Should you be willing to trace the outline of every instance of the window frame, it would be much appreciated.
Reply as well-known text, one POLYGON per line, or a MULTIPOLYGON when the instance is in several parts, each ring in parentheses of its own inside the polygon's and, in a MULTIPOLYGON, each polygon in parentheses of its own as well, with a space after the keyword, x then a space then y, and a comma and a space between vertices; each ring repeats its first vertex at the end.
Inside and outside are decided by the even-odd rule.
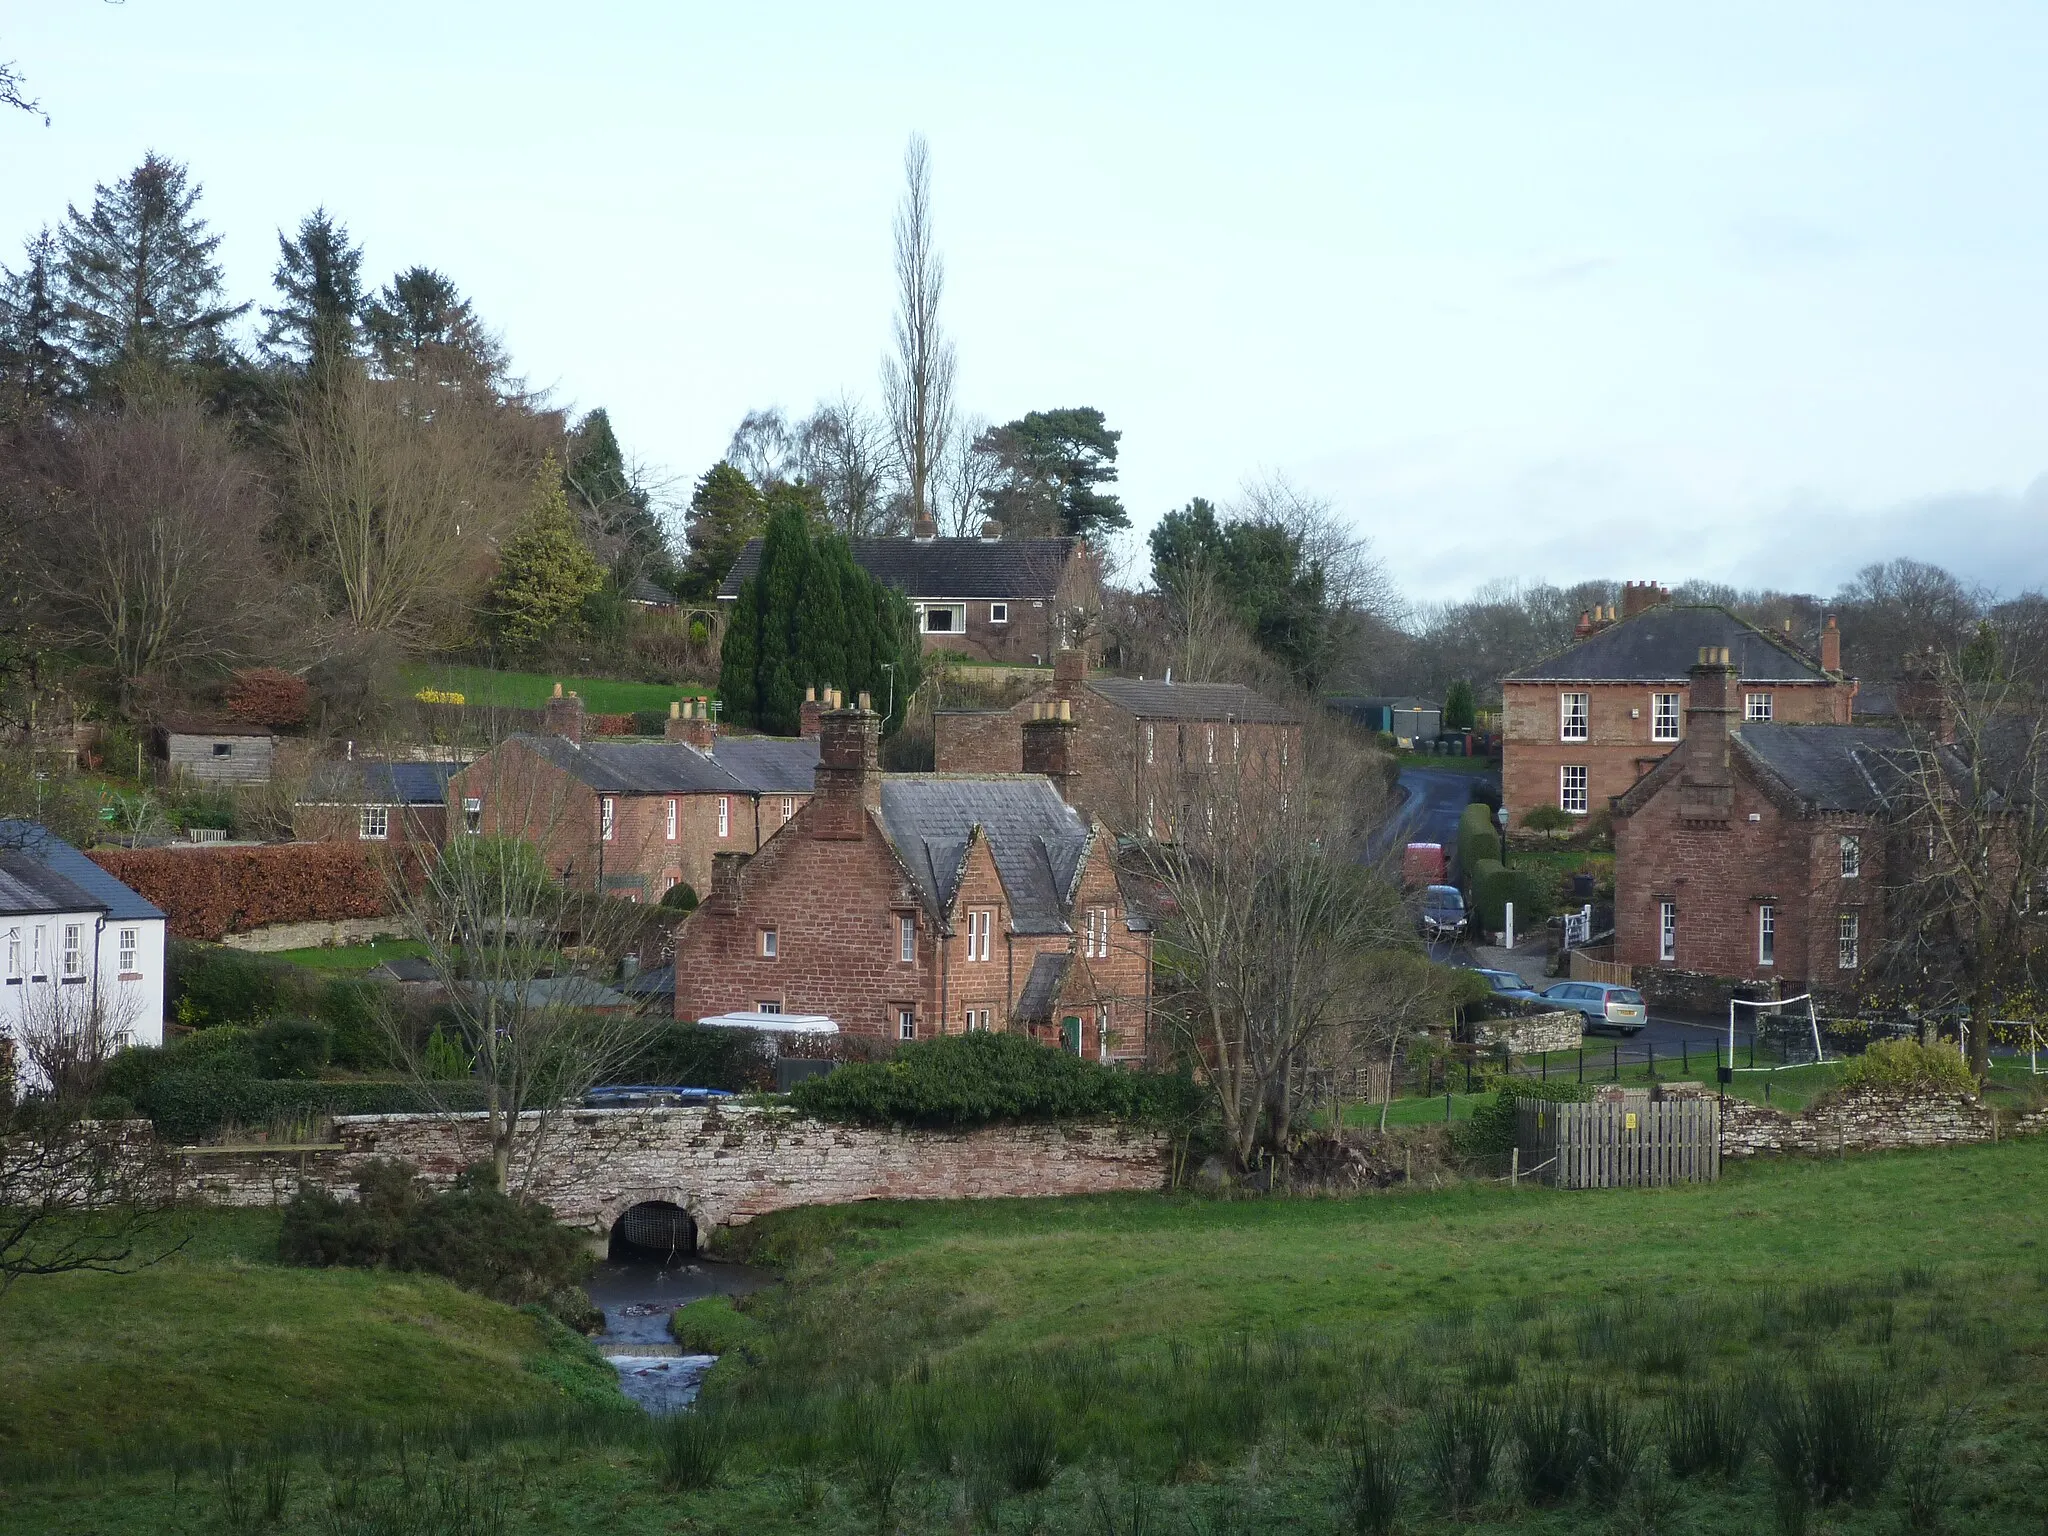
POLYGON ((1840 869, 1840 879, 1860 879, 1861 867, 1860 835, 1844 833, 1839 835, 1840 869))
POLYGON ((721 794, 718 798, 717 824, 718 828, 717 837, 722 840, 729 839, 731 824, 731 796, 721 794))
POLYGON ((211 743, 211 756, 216 759, 232 758, 234 750, 232 742, 216 741, 211 743))
POLYGON ((83 923, 65 923, 60 928, 59 973, 61 980, 68 982, 82 982, 86 976, 84 960, 83 923))
POLYGON ((1658 901, 1659 944, 1659 962, 1675 962, 1678 911, 1675 899, 1668 898, 1658 901))
POLYGON ((359 806, 358 825, 358 841, 387 841, 389 836, 389 805, 367 805, 359 806))
POLYGON ((1771 903, 1760 903, 1758 907, 1758 966, 1763 967, 1775 967, 1775 906, 1771 903))
POLYGON ((1774 718, 1774 696, 1772 691, 1746 691, 1744 695, 1744 710, 1743 719, 1745 723, 1771 723, 1774 718))
POLYGON ((139 975, 139 930, 134 927, 122 927, 117 930, 117 974, 123 978, 139 975))
POLYGON ((899 929, 898 964, 914 964, 916 959, 916 926, 914 916, 898 914, 899 929))
POLYGON ((602 841, 612 842, 615 838, 617 814, 616 797, 611 795, 602 795, 600 799, 600 833, 602 841))
POLYGON ((977 908, 968 911, 967 961, 973 963, 987 963, 991 956, 991 941, 994 913, 993 909, 977 908))
POLYGON ((780 1016, 783 1012, 783 1005, 780 999, 763 999, 757 1000, 755 1012, 771 1016, 780 1016))
POLYGON ((966 632, 964 603, 942 603, 923 604, 919 627, 921 634, 960 635, 966 632), (937 614, 944 614, 947 619, 946 627, 941 628, 933 626, 932 619, 937 614))
POLYGON ((33 981, 43 982, 48 980, 48 973, 45 964, 46 924, 36 924, 31 929, 32 941, 29 948, 29 978, 33 981))
POLYGON ((483 804, 481 797, 465 797, 462 802, 462 814, 465 833, 469 835, 480 835, 483 804))
POLYGON ((1581 764, 1559 765, 1559 808, 1569 814, 1588 815, 1590 810, 1590 781, 1589 766, 1581 764), (1577 805, 1572 804, 1573 785, 1570 775, 1577 775, 1576 791, 1577 805))
POLYGON ((1682 697, 1680 693, 1668 691, 1652 691, 1651 696, 1651 743, 1679 743, 1682 739, 1682 697), (1668 719, 1664 711, 1667 701, 1669 706, 1668 719), (1664 730, 1668 723, 1668 733, 1664 730))
POLYGON ((24 977, 25 973, 23 968, 26 949, 22 927, 18 924, 7 932, 8 961, 6 979, 9 984, 18 984, 24 977))
POLYGON ((1590 691, 1562 691, 1559 696, 1560 706, 1559 741, 1564 742, 1586 742, 1590 740, 1590 691))
POLYGON ((796 800, 794 796, 786 795, 781 798, 781 823, 786 824, 792 820, 796 809, 796 800))
POLYGON ((1155 725, 1149 722, 1144 727, 1145 763, 1148 767, 1155 763, 1155 725))
POLYGON ((1860 970, 1860 913, 1852 909, 1838 912, 1837 937, 1838 944, 1837 969, 1847 971, 1860 970))
POLYGON ((679 819, 680 803, 677 797, 671 796, 666 798, 665 819, 665 841, 677 842, 679 834, 679 819))
POLYGON ((992 626, 999 625, 1006 625, 1009 621, 1009 604, 1005 602, 990 602, 990 609, 989 622, 992 626))
POLYGON ((758 953, 761 958, 772 959, 779 959, 779 929, 773 925, 768 925, 758 929, 758 953))
POLYGON ((897 1005, 898 1041, 909 1042, 917 1039, 915 1008, 897 1005))

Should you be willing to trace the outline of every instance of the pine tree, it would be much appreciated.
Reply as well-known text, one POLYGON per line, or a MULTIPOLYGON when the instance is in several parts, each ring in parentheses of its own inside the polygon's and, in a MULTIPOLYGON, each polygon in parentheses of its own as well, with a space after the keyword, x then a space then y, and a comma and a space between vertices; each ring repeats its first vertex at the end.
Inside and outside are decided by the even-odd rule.
POLYGON ((524 523, 502 549, 499 569, 485 597, 485 619, 499 642, 515 652, 533 648, 555 633, 603 583, 603 570, 578 537, 558 465, 551 454, 545 458, 536 479, 532 505, 524 523))
POLYGON ((619 551, 614 561, 615 578, 626 584, 645 573, 666 586, 675 580, 673 556, 663 526, 652 510, 650 496, 634 478, 605 410, 597 407, 586 414, 571 432, 566 475, 573 503, 587 529, 619 551))
POLYGON ((206 233, 206 223, 194 213, 202 188, 188 184, 186 167, 151 152, 138 168, 113 186, 98 185, 89 215, 70 207, 63 235, 65 318, 75 352, 90 369, 103 371, 127 360, 176 365, 217 357, 227 350, 222 328, 250 306, 224 304, 221 272, 214 258, 222 237, 206 233))
POLYGON ((761 534, 766 518, 765 500, 750 480, 729 462, 721 461, 706 472, 694 489, 685 526, 689 548, 685 583, 688 595, 706 599, 716 592, 749 540, 761 534))
POLYGON ((316 376, 333 363, 356 356, 360 348, 359 315, 365 301, 360 278, 362 250, 349 242, 347 229, 320 207, 301 220, 296 239, 279 232, 280 257, 272 281, 282 296, 281 304, 260 311, 268 322, 261 341, 271 359, 293 364, 316 376))
POLYGON ((433 269, 417 265, 398 274, 363 308, 362 325, 384 377, 456 388, 494 389, 505 369, 505 358, 500 346, 450 279, 433 269))
POLYGON ((764 732, 787 735, 796 731, 803 684, 800 675, 804 665, 798 651, 801 608, 809 598, 804 583, 813 559, 812 541, 801 503, 778 497, 768 520, 757 581, 760 612, 760 652, 757 664, 757 723, 764 732))
POLYGON ((797 613, 795 651, 802 686, 845 686, 851 675, 849 649, 856 637, 844 604, 844 569, 853 566, 845 539, 830 534, 810 542, 797 613))
POLYGON ((20 272, 0 267, 0 378, 10 409, 17 401, 23 408, 46 407, 77 389, 77 364, 65 344, 59 284, 59 252, 52 234, 46 227, 26 244, 26 261, 20 272))
POLYGON ((1461 679, 1452 682, 1446 693, 1442 710, 1442 725, 1447 730, 1466 730, 1474 727, 1476 716, 1474 692, 1469 682, 1461 679))
POLYGON ((760 647, 760 615, 757 580, 743 582, 722 641, 719 691, 725 719, 728 723, 758 727, 759 718, 757 676, 760 647))

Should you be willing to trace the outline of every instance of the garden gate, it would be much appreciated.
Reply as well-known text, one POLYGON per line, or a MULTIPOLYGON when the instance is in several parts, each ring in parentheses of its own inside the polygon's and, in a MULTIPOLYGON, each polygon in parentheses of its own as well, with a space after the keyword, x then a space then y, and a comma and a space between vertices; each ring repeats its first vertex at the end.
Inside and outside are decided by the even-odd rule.
POLYGON ((1517 1152, 1520 1173, 1565 1189, 1635 1187, 1719 1179, 1719 1104, 1714 1098, 1700 1098, 1564 1104, 1524 1098, 1517 1103, 1517 1152))

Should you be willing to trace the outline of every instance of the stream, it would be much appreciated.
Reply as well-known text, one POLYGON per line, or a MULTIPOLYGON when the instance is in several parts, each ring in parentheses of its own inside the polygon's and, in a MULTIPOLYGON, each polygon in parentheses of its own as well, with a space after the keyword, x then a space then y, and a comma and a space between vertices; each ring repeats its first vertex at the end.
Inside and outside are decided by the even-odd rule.
POLYGON ((652 1415, 670 1415, 695 1400, 703 1377, 718 1357, 686 1354, 673 1341, 669 1328, 670 1315, 681 1305, 712 1295, 745 1295, 775 1282, 771 1273, 744 1265, 711 1261, 698 1256, 678 1256, 669 1262, 652 1258, 614 1259, 598 1263, 586 1288, 592 1301, 605 1315, 605 1329, 592 1340, 618 1370, 622 1392, 652 1415))

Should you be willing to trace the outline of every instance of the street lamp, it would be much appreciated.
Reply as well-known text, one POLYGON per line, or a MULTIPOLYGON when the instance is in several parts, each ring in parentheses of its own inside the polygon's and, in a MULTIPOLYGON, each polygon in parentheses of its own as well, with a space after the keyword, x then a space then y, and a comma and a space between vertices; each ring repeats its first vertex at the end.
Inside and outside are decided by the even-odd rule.
POLYGON ((884 728, 893 715, 893 695, 894 673, 896 669, 895 664, 883 664, 882 668, 889 676, 888 702, 884 718, 884 728))
POLYGON ((1508 847, 1507 832, 1509 817, 1509 809, 1503 804, 1496 812, 1496 819, 1500 829, 1501 857, 1503 868, 1508 865, 1508 847))

